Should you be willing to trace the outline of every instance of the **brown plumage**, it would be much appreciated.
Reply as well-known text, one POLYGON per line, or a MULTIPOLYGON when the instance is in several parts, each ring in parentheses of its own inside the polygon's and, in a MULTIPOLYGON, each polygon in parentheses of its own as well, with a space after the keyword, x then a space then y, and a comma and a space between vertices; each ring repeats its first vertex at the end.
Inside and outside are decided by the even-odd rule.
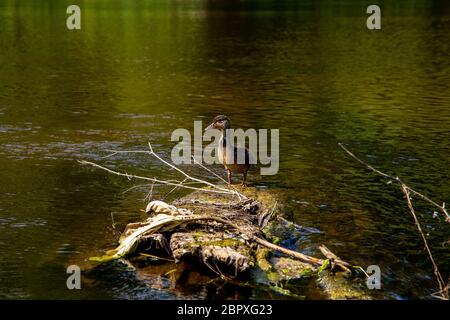
POLYGON ((218 156, 219 160, 224 166, 227 171, 228 181, 229 188, 231 184, 232 173, 243 173, 242 185, 245 186, 246 182, 247 173, 250 168, 254 166, 251 162, 251 156, 247 148, 241 148, 233 146, 232 150, 227 141, 226 129, 228 129, 231 127, 231 123, 230 119, 226 116, 222 115, 217 115, 214 119, 212 123, 204 130, 212 129, 212 128, 220 130, 222 132, 222 136, 219 142, 218 151, 218 156), (245 156, 245 160, 243 164, 238 163, 238 153, 244 152, 245 156), (227 153, 231 151, 233 153, 232 157, 227 153))

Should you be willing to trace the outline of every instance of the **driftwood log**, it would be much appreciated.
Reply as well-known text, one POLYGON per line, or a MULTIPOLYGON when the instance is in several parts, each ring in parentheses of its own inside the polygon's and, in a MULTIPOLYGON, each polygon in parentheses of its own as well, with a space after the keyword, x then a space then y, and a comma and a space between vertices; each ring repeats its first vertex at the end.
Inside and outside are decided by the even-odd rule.
POLYGON ((338 257, 322 244, 318 247, 324 258, 313 257, 278 245, 276 230, 283 229, 284 231, 295 230, 297 234, 304 235, 321 232, 313 228, 305 228, 288 221, 281 217, 282 208, 276 196, 267 191, 250 188, 242 190, 246 197, 235 201, 222 195, 197 191, 170 204, 160 201, 151 201, 146 208, 148 218, 142 222, 128 224, 119 240, 119 245, 116 249, 108 251, 106 256, 90 258, 92 261, 103 262, 131 257, 138 254, 142 254, 161 259, 173 259, 176 263, 181 262, 196 266, 201 269, 209 270, 224 279, 235 279, 246 278, 257 269, 263 272, 268 284, 317 276, 321 287, 333 298, 340 299, 354 298, 365 299, 370 297, 349 287, 344 290, 336 290, 331 281, 338 275, 345 275, 345 279, 356 274, 356 268, 338 257))

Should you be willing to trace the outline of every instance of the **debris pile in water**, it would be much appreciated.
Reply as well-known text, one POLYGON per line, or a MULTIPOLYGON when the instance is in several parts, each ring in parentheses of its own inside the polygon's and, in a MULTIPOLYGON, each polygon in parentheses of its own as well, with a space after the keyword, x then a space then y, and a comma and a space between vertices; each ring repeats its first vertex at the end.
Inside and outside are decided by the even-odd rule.
POLYGON ((282 209, 275 195, 267 191, 247 187, 241 191, 246 196, 238 201, 233 201, 221 194, 196 191, 169 204, 161 201, 151 201, 145 210, 150 216, 144 222, 129 223, 119 239, 119 245, 116 249, 108 251, 106 256, 90 258, 92 261, 105 262, 115 259, 127 258, 137 254, 142 254, 161 259, 172 258, 178 263, 182 262, 202 270, 207 269, 223 278, 239 280, 251 278, 257 282, 270 285, 285 294, 290 294, 278 285, 290 281, 294 281, 317 276, 319 285, 331 299, 367 299, 371 297, 344 279, 355 278, 356 269, 335 255, 323 245, 319 247, 326 259, 312 257, 277 245, 280 239, 280 232, 304 236, 321 231, 311 228, 304 228, 286 220, 280 216, 282 209))

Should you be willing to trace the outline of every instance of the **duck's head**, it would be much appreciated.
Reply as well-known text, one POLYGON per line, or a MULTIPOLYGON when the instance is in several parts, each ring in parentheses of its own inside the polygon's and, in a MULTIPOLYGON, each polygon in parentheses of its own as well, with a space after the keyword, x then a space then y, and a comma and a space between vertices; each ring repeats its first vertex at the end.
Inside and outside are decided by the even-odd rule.
POLYGON ((205 131, 211 129, 215 128, 213 129, 224 130, 230 128, 231 124, 231 122, 229 118, 227 116, 223 115, 219 115, 217 116, 216 116, 211 124, 206 128, 205 127, 205 131))

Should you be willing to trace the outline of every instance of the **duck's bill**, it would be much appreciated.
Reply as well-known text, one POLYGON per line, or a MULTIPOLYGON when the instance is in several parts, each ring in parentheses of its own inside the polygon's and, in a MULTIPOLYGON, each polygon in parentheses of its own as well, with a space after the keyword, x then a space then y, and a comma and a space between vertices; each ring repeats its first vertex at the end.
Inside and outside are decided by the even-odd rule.
POLYGON ((214 123, 211 123, 209 126, 204 129, 204 131, 206 131, 215 128, 213 127, 214 123))

